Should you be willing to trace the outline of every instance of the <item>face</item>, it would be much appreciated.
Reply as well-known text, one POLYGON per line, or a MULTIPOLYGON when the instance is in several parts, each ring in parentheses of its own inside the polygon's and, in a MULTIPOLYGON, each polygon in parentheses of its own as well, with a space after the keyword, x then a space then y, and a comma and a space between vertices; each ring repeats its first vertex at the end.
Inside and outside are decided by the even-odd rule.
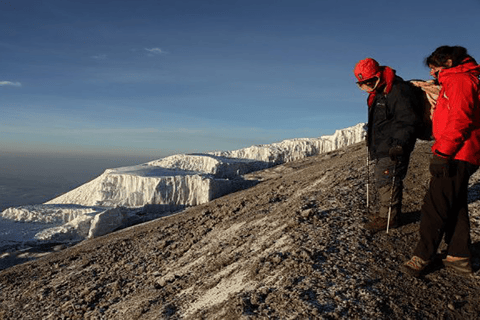
POLYGON ((436 79, 438 79, 438 75, 440 71, 446 68, 448 68, 452 67, 452 60, 450 59, 448 59, 445 64, 445 66, 439 66, 429 65, 430 71, 430 75, 436 79))
POLYGON ((438 75, 440 71, 444 69, 446 67, 439 67, 431 65, 429 65, 430 71, 430 75, 436 79, 438 79, 438 75))
POLYGON ((374 91, 378 85, 380 79, 377 77, 373 77, 375 78, 368 79, 364 81, 361 81, 357 82, 357 84, 361 90, 365 91, 369 93, 374 91))

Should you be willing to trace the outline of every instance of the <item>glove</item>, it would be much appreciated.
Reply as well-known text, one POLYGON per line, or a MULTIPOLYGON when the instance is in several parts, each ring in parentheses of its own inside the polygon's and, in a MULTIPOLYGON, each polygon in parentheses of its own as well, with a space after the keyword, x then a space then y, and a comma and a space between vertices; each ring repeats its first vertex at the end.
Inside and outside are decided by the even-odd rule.
POLYGON ((438 155, 434 154, 430 161, 430 165, 429 167, 430 173, 434 176, 438 178, 445 177, 452 177, 454 174, 454 168, 453 163, 450 157, 445 158, 438 155))
POLYGON ((399 161, 400 157, 404 154, 404 150, 403 150, 402 146, 398 145, 389 149, 389 156, 391 160, 395 162, 399 161))

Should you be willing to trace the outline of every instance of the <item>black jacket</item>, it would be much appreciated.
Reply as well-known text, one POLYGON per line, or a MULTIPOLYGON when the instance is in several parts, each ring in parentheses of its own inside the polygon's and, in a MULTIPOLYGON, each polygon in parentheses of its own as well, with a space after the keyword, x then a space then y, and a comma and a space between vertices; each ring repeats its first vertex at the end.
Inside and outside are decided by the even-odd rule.
POLYGON ((386 94, 377 94, 372 105, 369 109, 367 143, 371 158, 374 159, 388 157, 389 149, 394 146, 399 145, 403 148, 405 155, 407 158, 415 146, 416 138, 416 131, 421 121, 416 110, 421 110, 423 103, 423 98, 417 89, 411 84, 396 76, 390 93, 386 94))

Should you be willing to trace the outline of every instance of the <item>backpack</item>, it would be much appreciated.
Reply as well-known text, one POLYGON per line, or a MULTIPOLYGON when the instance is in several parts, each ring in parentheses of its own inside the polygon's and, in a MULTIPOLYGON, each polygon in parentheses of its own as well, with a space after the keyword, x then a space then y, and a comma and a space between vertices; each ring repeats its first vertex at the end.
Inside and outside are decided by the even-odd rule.
POLYGON ((433 80, 428 81, 422 80, 411 80, 406 82, 411 84, 414 90, 418 96, 421 102, 419 107, 415 109, 417 116, 419 120, 416 130, 416 135, 417 139, 424 140, 428 141, 433 140, 432 127, 432 116, 439 93, 440 89, 440 86, 434 83, 433 80))

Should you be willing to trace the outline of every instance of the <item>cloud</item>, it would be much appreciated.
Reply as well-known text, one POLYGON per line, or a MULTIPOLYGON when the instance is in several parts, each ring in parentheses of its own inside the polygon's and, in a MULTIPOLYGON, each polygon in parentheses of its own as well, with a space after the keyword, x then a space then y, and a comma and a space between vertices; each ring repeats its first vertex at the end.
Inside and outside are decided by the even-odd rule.
POLYGON ((165 53, 162 49, 158 48, 150 48, 152 49, 145 48, 145 50, 151 53, 150 56, 161 54, 164 54, 165 53))
POLYGON ((4 81, 0 81, 0 86, 12 86, 21 87, 21 83, 19 82, 4 81))
POLYGON ((106 54, 102 54, 98 55, 92 56, 93 59, 100 60, 105 60, 107 58, 106 54))

